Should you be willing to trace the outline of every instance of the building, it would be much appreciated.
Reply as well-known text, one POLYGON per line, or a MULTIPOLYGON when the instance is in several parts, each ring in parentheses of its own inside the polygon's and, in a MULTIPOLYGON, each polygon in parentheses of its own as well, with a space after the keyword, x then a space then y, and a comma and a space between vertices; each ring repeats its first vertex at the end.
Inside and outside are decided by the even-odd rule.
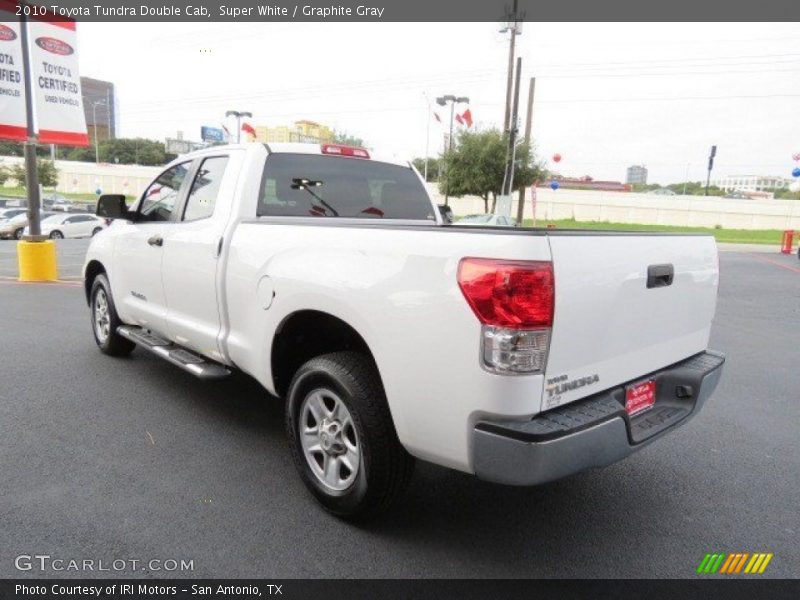
POLYGON ((332 142, 334 137, 333 130, 326 126, 309 120, 301 120, 295 122, 293 126, 278 126, 274 127, 262 126, 258 126, 254 127, 257 141, 268 143, 299 142, 312 143, 323 143, 332 142))
POLYGON ((86 77, 81 77, 82 100, 89 138, 94 143, 95 137, 100 141, 116 138, 119 124, 118 104, 113 83, 86 77))
POLYGON ((631 184, 647 184, 648 169, 643 165, 634 165, 627 168, 626 183, 631 184))
POLYGON ((177 131, 176 138, 165 138, 165 151, 168 153, 179 155, 191 152, 204 148, 207 144, 203 142, 197 142, 184 139, 184 135, 183 131, 177 131))
POLYGON ((725 192, 768 192, 788 188, 791 182, 789 179, 775 176, 743 175, 730 175, 711 182, 725 192))
POLYGON ((631 184, 626 184, 616 181, 605 181, 595 180, 591 177, 587 175, 580 178, 574 178, 558 176, 554 178, 559 183, 560 187, 565 189, 588 190, 604 191, 627 192, 631 191, 631 184))

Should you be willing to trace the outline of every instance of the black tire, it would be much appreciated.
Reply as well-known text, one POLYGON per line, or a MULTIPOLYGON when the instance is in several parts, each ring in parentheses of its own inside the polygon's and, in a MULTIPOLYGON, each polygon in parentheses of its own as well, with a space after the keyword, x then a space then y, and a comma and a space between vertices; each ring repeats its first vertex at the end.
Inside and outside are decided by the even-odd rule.
POLYGON ((17 240, 21 240, 22 237, 24 232, 24 228, 18 228, 18 229, 14 231, 14 238, 17 240))
POLYGON ((92 232, 91 236, 93 237, 101 231, 102 231, 102 228, 98 227, 92 231, 92 232))
POLYGON ((63 239, 64 237, 63 233, 58 230, 54 230, 49 234, 49 238, 52 239, 63 239))
POLYGON ((116 330, 122 323, 117 315, 109 283, 106 275, 102 273, 96 276, 92 284, 90 295, 90 312, 93 336, 98 346, 103 353, 113 356, 127 356, 135 347, 135 343, 119 335, 116 330), (100 335, 97 317, 101 293, 104 297, 107 305, 108 331, 106 336, 100 335))
POLYGON ((305 363, 296 373, 291 383, 287 397, 286 426, 290 445, 296 467, 305 485, 326 510, 343 519, 354 520, 364 519, 384 511, 401 495, 410 480, 414 466, 414 460, 399 442, 377 370, 369 358, 354 352, 336 352, 315 358, 305 363), (301 416, 300 410, 307 398, 320 389, 335 393, 349 412, 357 435, 360 458, 354 481, 345 490, 335 491, 326 486, 312 470, 300 439, 301 416))

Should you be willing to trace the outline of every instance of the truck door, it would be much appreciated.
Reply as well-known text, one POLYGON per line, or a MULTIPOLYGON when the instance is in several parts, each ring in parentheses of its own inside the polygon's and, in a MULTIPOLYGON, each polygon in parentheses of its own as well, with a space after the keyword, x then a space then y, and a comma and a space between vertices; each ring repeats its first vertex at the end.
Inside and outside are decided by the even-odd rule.
POLYGON ((229 164, 235 161, 237 156, 221 154, 204 156, 196 159, 190 174, 191 182, 174 224, 164 235, 163 250, 162 277, 167 308, 166 333, 175 342, 217 360, 223 360, 217 339, 221 324, 218 296, 219 288, 217 281, 221 274, 220 256, 223 246, 223 237, 230 216, 238 170, 229 164))
POLYGON ((161 275, 164 234, 173 224, 173 216, 181 194, 185 190, 191 160, 171 167, 163 172, 146 189, 139 201, 134 219, 123 224, 124 230, 116 236, 111 284, 118 311, 123 321, 140 325, 157 333, 165 334, 166 303, 161 275))

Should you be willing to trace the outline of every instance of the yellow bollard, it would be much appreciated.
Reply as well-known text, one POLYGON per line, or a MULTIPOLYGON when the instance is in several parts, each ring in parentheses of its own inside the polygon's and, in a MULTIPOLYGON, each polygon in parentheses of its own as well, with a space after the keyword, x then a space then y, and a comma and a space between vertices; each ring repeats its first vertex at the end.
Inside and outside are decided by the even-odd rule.
POLYGON ((39 242, 19 241, 17 245, 19 274, 19 281, 30 282, 58 281, 58 275, 55 241, 50 240, 39 242))

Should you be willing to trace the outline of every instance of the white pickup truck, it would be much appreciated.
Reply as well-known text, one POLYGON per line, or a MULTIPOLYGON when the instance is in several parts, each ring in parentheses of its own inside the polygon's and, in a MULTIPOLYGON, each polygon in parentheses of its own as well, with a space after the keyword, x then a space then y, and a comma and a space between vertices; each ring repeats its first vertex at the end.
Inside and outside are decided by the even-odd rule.
POLYGON ((254 376, 270 394, 286 400, 286 427, 297 469, 308 488, 328 511, 349 519, 385 509, 405 488, 417 458, 506 484, 533 485, 618 461, 696 415, 718 383, 725 356, 707 349, 718 289, 718 254, 711 236, 445 225, 413 166, 360 149, 331 144, 252 144, 209 148, 175 159, 129 209, 122 196, 102 196, 96 214, 115 220, 92 240, 85 263, 85 288, 96 343, 107 355, 129 354, 137 344, 201 379, 222 378, 237 369, 254 376))

